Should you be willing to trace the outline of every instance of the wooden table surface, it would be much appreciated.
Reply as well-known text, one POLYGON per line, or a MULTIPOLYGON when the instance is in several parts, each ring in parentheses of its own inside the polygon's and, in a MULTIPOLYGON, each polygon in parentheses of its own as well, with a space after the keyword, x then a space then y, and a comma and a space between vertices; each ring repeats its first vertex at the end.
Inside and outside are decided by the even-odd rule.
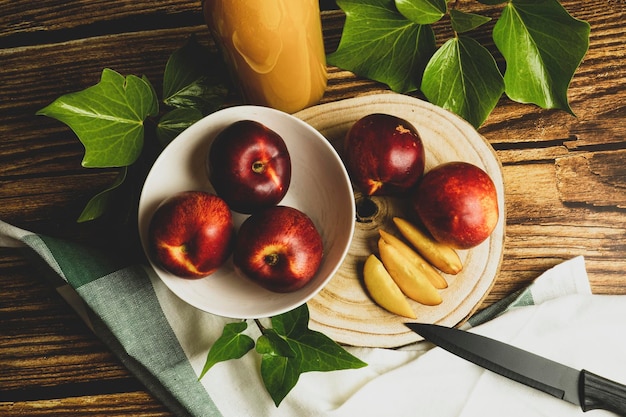
MULTIPOLYGON (((81 0, 42 0, 35 2, 0 0, 0 219, 26 229, 76 241, 110 245, 118 235, 100 222, 77 224, 75 220, 88 199, 111 182, 114 172, 81 168, 83 147, 66 125, 34 113, 61 95, 96 84, 105 66, 124 74, 146 75, 156 87, 160 85, 167 57, 194 33, 204 45, 213 45, 202 19, 200 2, 183 0, 101 2, 81 0)), ((569 13, 592 24, 590 49, 571 84, 568 96, 577 118, 563 112, 514 103, 504 97, 479 131, 491 143, 502 163, 505 183, 507 222, 504 257, 499 276, 484 304, 492 303, 525 284, 546 269, 577 255, 585 255, 593 292, 601 294, 626 294, 626 97, 626 6, 623 0, 562 1, 569 13)), ((41 278, 22 252, 13 249, 0 249, 0 416, 171 416, 168 410, 147 392, 90 331, 63 299, 41 278)), ((384 90, 384 85, 362 79, 338 68, 329 67, 329 84, 323 103, 384 90)), ((327 53, 337 48, 345 16, 341 11, 322 11, 327 53)), ((469 10, 490 7, 467 1, 469 10)), ((481 36, 489 42, 487 31, 481 36)))

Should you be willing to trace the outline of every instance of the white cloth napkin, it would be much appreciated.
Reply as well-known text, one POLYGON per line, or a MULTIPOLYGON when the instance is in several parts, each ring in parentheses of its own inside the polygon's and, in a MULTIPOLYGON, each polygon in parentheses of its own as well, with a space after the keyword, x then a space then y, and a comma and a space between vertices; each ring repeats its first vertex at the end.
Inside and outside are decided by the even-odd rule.
MULTIPOLYGON (((439 348, 433 348, 427 343, 420 343, 413 350, 399 351, 380 349, 351 349, 353 353, 370 365, 366 368, 330 373, 303 374, 298 384, 277 409, 272 405, 263 391, 254 389, 261 383, 255 370, 257 365, 253 356, 245 357, 246 365, 234 362, 221 364, 204 384, 224 416, 330 416, 334 417, 407 416, 467 417, 472 416, 569 416, 584 415, 580 408, 482 369, 439 348)), ((626 347, 626 297, 591 295, 583 258, 579 256, 544 273, 517 301, 524 306, 510 308, 500 316, 470 330, 506 342, 576 368, 584 368, 616 381, 626 383, 626 362, 622 359, 626 347)), ((597 410, 592 413, 598 416, 614 414, 597 410)))

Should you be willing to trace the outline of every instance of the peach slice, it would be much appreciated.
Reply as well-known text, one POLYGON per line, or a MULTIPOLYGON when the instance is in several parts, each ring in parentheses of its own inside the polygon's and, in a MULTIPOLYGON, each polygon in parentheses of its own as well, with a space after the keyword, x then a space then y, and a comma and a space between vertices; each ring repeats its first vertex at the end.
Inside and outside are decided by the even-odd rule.
POLYGON ((416 317, 403 293, 385 268, 382 262, 373 254, 366 259, 363 271, 364 275, 364 283, 371 297, 379 306, 392 313, 409 318, 415 319, 416 317))
POLYGON ((426 276, 418 269, 408 262, 397 249, 380 237, 378 244, 381 259, 383 264, 390 275, 406 296, 424 305, 437 305, 442 302, 442 298, 438 291, 426 276))
POLYGON ((426 276, 437 289, 444 289, 448 287, 448 284, 444 277, 428 262, 407 244, 397 237, 383 230, 379 230, 380 236, 388 243, 397 249, 406 259, 406 261, 412 264, 426 276))
POLYGON ((404 219, 394 216, 393 220, 400 232, 429 263, 443 272, 449 274, 458 274, 463 268, 462 262, 457 252, 452 248, 446 245, 440 243, 410 222, 404 219))

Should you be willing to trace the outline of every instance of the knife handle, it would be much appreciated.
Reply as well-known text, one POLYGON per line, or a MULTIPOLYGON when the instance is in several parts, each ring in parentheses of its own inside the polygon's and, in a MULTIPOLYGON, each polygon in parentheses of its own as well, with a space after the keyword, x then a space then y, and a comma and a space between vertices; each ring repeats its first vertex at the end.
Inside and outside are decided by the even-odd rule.
POLYGON ((621 416, 626 416, 626 386, 590 372, 583 369, 581 372, 579 385, 581 402, 581 407, 584 412, 594 409, 602 409, 613 412, 621 416))

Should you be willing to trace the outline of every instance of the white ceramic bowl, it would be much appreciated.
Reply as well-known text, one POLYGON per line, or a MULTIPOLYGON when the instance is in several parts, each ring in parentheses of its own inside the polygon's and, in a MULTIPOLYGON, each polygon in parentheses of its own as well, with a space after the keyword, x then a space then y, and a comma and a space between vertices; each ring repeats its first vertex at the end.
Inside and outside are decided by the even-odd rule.
MULTIPOLYGON (((350 246, 354 231, 355 208, 354 197, 348 175, 340 158, 330 143, 318 131, 299 119, 286 113, 269 108, 256 106, 239 106, 221 110, 202 119, 187 129, 171 142, 155 162, 145 182, 139 204, 139 228, 141 240, 153 268, 165 284, 183 300, 201 310, 221 316, 241 319, 271 317, 298 307, 317 294, 333 276, 343 261, 350 246), (238 274, 232 265, 232 257, 216 272, 205 278, 194 280, 185 279, 172 275, 154 263, 147 249, 147 231, 150 220, 158 205, 167 197, 177 192, 188 190, 203 190, 214 192, 206 174, 206 158, 213 139, 223 129, 236 121, 245 119, 258 121, 281 135, 290 153, 292 164, 292 178, 288 192, 280 204, 297 208, 307 214, 313 221, 321 234, 324 245, 323 261, 315 277, 301 289, 290 293, 276 293, 268 291, 238 274)), ((237 230, 247 216, 233 212, 235 227, 237 230)))

